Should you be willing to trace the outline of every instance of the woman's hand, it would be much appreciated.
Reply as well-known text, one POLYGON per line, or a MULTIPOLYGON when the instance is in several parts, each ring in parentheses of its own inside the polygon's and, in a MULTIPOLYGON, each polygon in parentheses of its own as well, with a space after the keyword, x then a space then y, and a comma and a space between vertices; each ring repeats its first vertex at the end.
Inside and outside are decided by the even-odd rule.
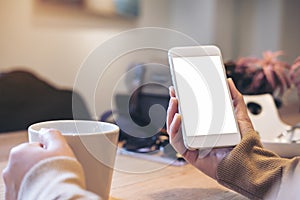
POLYGON ((22 180, 25 175, 35 164, 44 159, 57 156, 62 156, 75 157, 71 149, 68 145, 65 139, 60 132, 52 129, 45 129, 40 132, 40 142, 30 143, 24 143, 17 146, 12 149, 11 150, 7 167, 3 171, 3 179, 6 187, 5 194, 5 199, 10 200, 17 199, 18 193, 22 180))
MULTIPOLYGON (((206 150, 205 152, 197 150, 189 150, 185 147, 180 129, 181 121, 181 116, 178 112, 178 101, 175 95, 174 88, 170 86, 170 100, 168 109, 167 114, 167 131, 170 137, 170 142, 177 152, 181 154, 185 159, 187 161, 203 172, 207 175, 215 179, 216 179, 216 171, 218 165, 221 161, 233 148, 223 148, 213 149, 208 152, 206 150)), ((233 102, 236 117, 240 130, 242 136, 251 130, 253 130, 252 124, 247 112, 247 108, 244 102, 243 97, 239 91, 236 88, 232 80, 228 78, 228 82, 233 102)))

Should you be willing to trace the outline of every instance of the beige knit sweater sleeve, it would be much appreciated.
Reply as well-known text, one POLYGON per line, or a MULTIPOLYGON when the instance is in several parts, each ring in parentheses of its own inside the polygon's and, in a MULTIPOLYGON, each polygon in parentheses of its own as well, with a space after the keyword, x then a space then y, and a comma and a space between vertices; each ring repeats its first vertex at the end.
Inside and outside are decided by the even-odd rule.
POLYGON ((92 199, 99 200, 100 198, 94 194, 90 192, 85 190, 85 184, 83 170, 81 166, 77 160, 69 157, 53 157, 41 161, 32 167, 25 175, 22 181, 18 195, 18 200, 54 200, 63 199, 61 200, 76 199, 92 199))
MULTIPOLYGON (((287 187, 289 181, 291 176, 295 179, 300 177, 297 172, 295 175, 296 168, 299 168, 299 156, 292 159, 286 159, 280 157, 274 153, 263 148, 257 133, 253 131, 244 135, 243 139, 220 163, 217 170, 217 179, 219 183, 252 199, 279 199, 279 196, 285 195, 291 192, 295 192, 291 187, 287 187)), ((296 192, 296 196, 300 197, 300 192, 296 192)))

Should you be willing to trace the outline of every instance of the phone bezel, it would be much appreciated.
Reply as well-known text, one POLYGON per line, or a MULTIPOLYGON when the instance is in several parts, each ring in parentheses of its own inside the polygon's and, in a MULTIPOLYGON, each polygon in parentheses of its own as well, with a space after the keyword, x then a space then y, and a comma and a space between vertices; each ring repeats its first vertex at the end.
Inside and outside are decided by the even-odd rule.
MULTIPOLYGON (((212 148, 223 147, 234 146, 240 142, 241 138, 239 127, 237 123, 236 117, 234 115, 235 124, 237 128, 237 132, 232 133, 220 134, 212 134, 197 136, 187 136, 185 129, 184 120, 184 116, 182 116, 182 122, 181 129, 185 146, 189 149, 212 148)), ((219 56, 221 60, 223 71, 224 76, 225 80, 226 80, 226 74, 224 66, 220 49, 216 46, 209 45, 211 46, 203 46, 181 47, 177 47, 173 48, 168 51, 168 55, 172 80, 177 98, 179 98, 177 87, 177 83, 175 73, 174 71, 173 58, 178 57, 191 57, 214 56, 219 56)), ((231 98, 229 87, 227 81, 226 81, 226 89, 228 93, 230 98, 231 98)), ((179 106, 178 104, 179 113, 181 113, 180 98, 179 100, 179 106)), ((231 108, 234 113, 234 108, 231 100, 231 108)))

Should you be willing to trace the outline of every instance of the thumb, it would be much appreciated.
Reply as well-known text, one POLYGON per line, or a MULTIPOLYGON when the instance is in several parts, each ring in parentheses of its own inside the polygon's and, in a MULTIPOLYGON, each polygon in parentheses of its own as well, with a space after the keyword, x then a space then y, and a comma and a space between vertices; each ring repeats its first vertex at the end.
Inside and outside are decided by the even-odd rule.
POLYGON ((247 107, 245 103, 242 95, 238 90, 235 85, 232 79, 230 78, 229 77, 228 82, 229 86, 233 102, 233 104, 235 108, 235 113, 238 123, 242 136, 247 133, 254 130, 252 123, 248 115, 247 107))
POLYGON ((48 129, 42 128, 39 132, 39 141, 42 145, 44 149, 51 150, 57 150, 61 148, 66 146, 67 144, 67 143, 65 139, 62 135, 60 131, 53 129, 48 129))
POLYGON ((237 99, 240 93, 237 89, 232 79, 230 78, 227 79, 231 95, 233 99, 237 99))

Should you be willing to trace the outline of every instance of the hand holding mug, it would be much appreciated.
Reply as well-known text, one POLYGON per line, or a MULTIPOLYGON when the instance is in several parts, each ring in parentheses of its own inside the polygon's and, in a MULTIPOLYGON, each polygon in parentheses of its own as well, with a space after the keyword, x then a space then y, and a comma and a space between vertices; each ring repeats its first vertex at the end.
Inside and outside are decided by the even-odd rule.
POLYGON ((12 149, 10 153, 7 167, 3 171, 3 179, 6 187, 5 194, 6 199, 17 199, 18 192, 23 178, 28 171, 38 162, 51 157, 62 156, 66 156, 70 157, 75 158, 74 154, 64 138, 59 131, 52 129, 44 129, 39 132, 39 141, 32 143, 24 143, 17 146, 12 149))

